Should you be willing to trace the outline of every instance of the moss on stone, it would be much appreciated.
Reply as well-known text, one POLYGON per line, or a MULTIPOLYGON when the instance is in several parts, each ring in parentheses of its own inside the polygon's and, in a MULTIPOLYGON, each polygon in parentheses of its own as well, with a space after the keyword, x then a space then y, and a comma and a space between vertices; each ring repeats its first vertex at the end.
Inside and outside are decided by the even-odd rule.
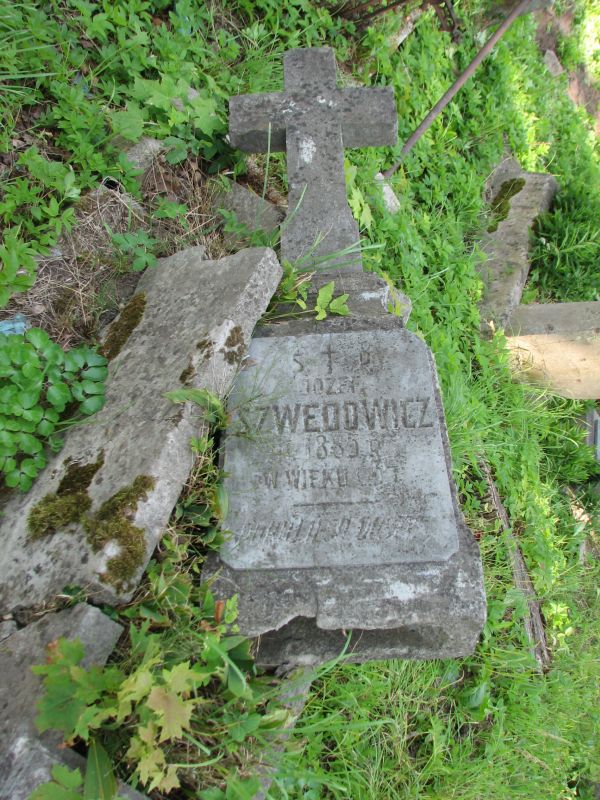
POLYGON ((516 178, 503 182, 498 192, 491 202, 492 219, 487 229, 490 234, 497 230, 499 223, 507 217, 510 209, 510 200, 524 188, 525 182, 525 178, 516 178))
POLYGON ((110 361, 118 355, 126 342, 141 320, 145 310, 146 304, 146 297, 145 293, 141 292, 134 295, 110 327, 106 338, 100 349, 101 354, 110 361))
POLYGON ((196 346, 198 350, 202 353, 204 360, 206 360, 212 356, 214 351, 214 344, 212 340, 207 336, 198 342, 196 346))
POLYGON ((155 486, 155 478, 142 475, 136 478, 131 485, 123 488, 106 501, 94 515, 86 517, 84 524, 90 545, 95 552, 99 552, 109 544, 114 543, 119 551, 107 561, 107 574, 102 578, 119 590, 123 589, 134 576, 136 572, 143 563, 146 549, 144 531, 131 523, 131 518, 135 513, 139 502, 146 499, 148 492, 155 486))
POLYGON ((91 500, 86 491, 61 494, 48 494, 37 503, 31 510, 28 517, 28 526, 30 537, 34 539, 53 534, 58 530, 72 524, 81 522, 84 516, 91 506, 91 500))
POLYGON ((180 383, 184 386, 189 386, 191 383, 195 375, 195 370, 191 358, 190 359, 189 364, 182 372, 179 377, 180 383))
POLYGON ((101 451, 96 462, 85 464, 81 464, 72 462, 68 464, 66 472, 59 484, 56 494, 59 495, 72 494, 78 492, 85 492, 91 483, 95 475, 102 466, 104 462, 104 451, 101 451))
POLYGON ((131 519, 135 513, 139 502, 146 499, 149 491, 155 486, 155 478, 140 474, 129 486, 123 487, 102 504, 96 513, 89 514, 92 503, 87 490, 95 474, 104 462, 104 453, 101 453, 97 461, 86 465, 70 464, 56 492, 47 495, 33 507, 28 518, 29 535, 33 539, 52 534, 68 525, 76 523, 82 525, 88 542, 94 552, 98 553, 112 542, 116 547, 117 553, 108 559, 106 574, 101 578, 121 591, 128 583, 145 560, 146 545, 144 531, 132 523, 131 519))
POLYGON ((87 494, 87 490, 94 476, 104 462, 104 452, 101 451, 96 462, 85 464, 69 463, 65 473, 55 493, 49 494, 42 498, 31 510, 28 517, 28 527, 31 538, 35 539, 52 534, 68 525, 81 522, 91 505, 91 500, 87 494))

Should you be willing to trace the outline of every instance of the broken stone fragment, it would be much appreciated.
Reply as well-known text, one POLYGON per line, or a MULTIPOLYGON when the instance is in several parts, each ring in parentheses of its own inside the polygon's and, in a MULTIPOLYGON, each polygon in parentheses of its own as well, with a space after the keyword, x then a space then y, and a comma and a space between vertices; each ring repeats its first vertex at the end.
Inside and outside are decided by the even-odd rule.
POLYGON ((213 204, 215 210, 221 208, 235 213, 237 221, 245 227, 246 231, 224 233, 224 241, 229 248, 234 249, 249 243, 250 234, 261 230, 272 234, 279 226, 283 218, 283 212, 273 204, 259 196, 248 188, 238 183, 229 182, 228 190, 216 192, 213 204))
POLYGON ((111 359, 104 408, 88 421, 70 429, 63 450, 53 459, 27 495, 11 494, 3 510, 2 535, 6 555, 0 566, 0 614, 19 606, 49 602, 67 585, 78 586, 96 600, 119 604, 130 597, 164 529, 193 464, 189 440, 204 431, 202 409, 190 403, 174 405, 164 394, 183 386, 207 389, 221 398, 225 397, 243 356, 253 328, 265 310, 281 278, 281 268, 272 249, 251 248, 217 261, 205 261, 203 248, 190 248, 160 262, 142 276, 134 299, 144 296, 141 313, 131 314, 127 324, 112 323, 119 334, 112 339, 110 328, 105 341, 111 359))
POLYGON ((496 213, 492 215, 489 228, 482 236, 480 246, 488 258, 477 267, 484 284, 483 299, 481 305, 482 326, 485 331, 492 327, 504 327, 519 304, 529 271, 529 235, 535 221, 539 215, 549 210, 559 186, 553 175, 524 172, 514 160, 509 158, 504 160, 488 181, 486 196, 492 206, 496 205, 496 213), (500 196, 504 193, 504 202, 500 196))
POLYGON ((37 703, 43 692, 42 678, 31 671, 33 665, 46 663, 47 646, 61 637, 80 640, 85 648, 84 667, 89 668, 92 664, 103 665, 114 648, 123 628, 96 608, 82 604, 73 608, 46 615, 37 621, 15 632, 0 643, 0 673, 2 677, 0 688, 0 710, 2 721, 0 728, 0 797, 12 800, 25 800, 37 785, 50 779, 50 767, 59 760, 73 767, 79 765, 80 757, 68 750, 58 750, 63 740, 60 732, 51 730, 39 735, 35 726, 37 703))

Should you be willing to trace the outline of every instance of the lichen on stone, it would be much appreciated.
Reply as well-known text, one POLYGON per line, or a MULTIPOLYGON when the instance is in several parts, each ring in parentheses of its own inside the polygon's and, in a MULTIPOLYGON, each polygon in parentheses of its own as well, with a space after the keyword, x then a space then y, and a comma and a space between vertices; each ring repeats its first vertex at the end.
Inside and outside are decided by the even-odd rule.
POLYGON ((490 234, 497 230, 499 223, 507 218, 510 208, 510 200, 524 188, 525 182, 525 178, 514 178, 503 182, 498 192, 490 203, 492 218, 487 230, 490 234))
POLYGON ((197 343, 196 347, 202 354, 205 360, 209 358, 213 355, 214 349, 214 344, 210 337, 206 336, 197 343))
POLYGON ((134 295, 123 309, 120 314, 110 327, 107 336, 100 349, 100 353, 110 361, 118 355, 126 342, 141 320, 146 306, 146 297, 145 293, 141 292, 134 295))
POLYGON ((190 386, 195 375, 195 371, 191 357, 188 364, 188 365, 182 372, 179 377, 179 382, 184 386, 190 386))
POLYGON ((227 363, 232 365, 241 363, 245 350, 245 343, 242 329, 239 325, 235 325, 229 333, 220 352, 222 352, 227 363))

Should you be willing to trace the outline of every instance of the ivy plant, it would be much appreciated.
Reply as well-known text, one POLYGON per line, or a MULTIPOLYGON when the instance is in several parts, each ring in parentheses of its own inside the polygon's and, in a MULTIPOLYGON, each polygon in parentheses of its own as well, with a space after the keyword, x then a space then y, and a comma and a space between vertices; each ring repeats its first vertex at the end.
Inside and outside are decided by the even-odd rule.
POLYGON ((0 335, 0 472, 7 487, 28 491, 36 476, 45 467, 47 446, 56 450, 61 446, 61 432, 68 424, 72 424, 75 414, 92 415, 104 405, 104 380, 107 374, 106 359, 87 346, 78 347, 66 352, 41 329, 33 328, 21 335, 0 335))

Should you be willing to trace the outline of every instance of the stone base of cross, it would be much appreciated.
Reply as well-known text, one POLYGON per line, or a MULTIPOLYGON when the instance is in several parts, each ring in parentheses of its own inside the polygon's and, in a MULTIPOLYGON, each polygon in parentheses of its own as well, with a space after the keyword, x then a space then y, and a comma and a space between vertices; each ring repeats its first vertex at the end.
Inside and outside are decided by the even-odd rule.
POLYGON ((341 89, 337 87, 335 56, 331 48, 310 48, 289 51, 284 56, 285 92, 234 96, 230 101, 230 137, 232 145, 246 152, 286 151, 289 191, 287 216, 282 226, 281 245, 282 257, 302 269, 347 267, 362 270, 358 227, 347 202, 344 169, 344 148, 391 145, 397 141, 397 116, 393 91, 390 87, 341 89))

